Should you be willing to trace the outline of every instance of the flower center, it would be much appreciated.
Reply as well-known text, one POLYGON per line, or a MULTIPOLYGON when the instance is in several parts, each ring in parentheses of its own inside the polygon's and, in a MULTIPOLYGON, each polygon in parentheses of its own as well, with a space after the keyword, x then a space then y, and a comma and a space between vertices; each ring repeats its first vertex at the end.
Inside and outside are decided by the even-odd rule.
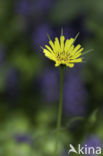
POLYGON ((57 58, 57 60, 63 63, 64 62, 69 62, 69 58, 68 55, 65 54, 65 52, 61 52, 63 53, 58 53, 57 58))

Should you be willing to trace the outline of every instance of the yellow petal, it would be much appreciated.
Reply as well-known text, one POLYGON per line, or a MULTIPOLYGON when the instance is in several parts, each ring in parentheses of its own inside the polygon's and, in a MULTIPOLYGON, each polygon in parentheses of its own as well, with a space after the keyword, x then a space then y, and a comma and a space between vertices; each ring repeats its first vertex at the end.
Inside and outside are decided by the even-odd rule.
POLYGON ((64 40, 65 40, 64 36, 61 36, 60 39, 61 51, 62 53, 64 49, 64 40))
POLYGON ((60 52, 60 45, 59 40, 56 36, 55 41, 54 43, 55 45, 56 52, 60 52))
POLYGON ((74 59, 80 56, 81 56, 82 53, 81 53, 84 49, 85 48, 81 48, 80 50, 74 53, 72 51, 72 55, 71 58, 74 59))
POLYGON ((80 49, 81 45, 79 44, 74 48, 73 53, 74 54, 80 49))
POLYGON ((71 57, 71 59, 75 59, 81 56, 82 53, 77 53, 79 54, 75 54, 75 55, 71 57))
POLYGON ((85 49, 83 48, 82 48, 76 52, 76 55, 80 53, 85 49))
POLYGON ((67 39, 65 43, 65 49, 64 47, 65 52, 68 52, 70 48, 74 41, 74 39, 72 37, 71 39, 67 39))
POLYGON ((48 50, 52 53, 53 53, 52 49, 47 45, 44 46, 48 49, 46 50, 48 50))
POLYGON ((58 67, 60 64, 61 63, 57 62, 55 63, 55 67, 58 67))
POLYGON ((70 62, 75 63, 77 63, 82 62, 82 58, 80 58, 76 59, 70 60, 70 62))
POLYGON ((55 57, 51 54, 53 53, 51 53, 46 49, 44 49, 43 52, 45 55, 47 57, 52 60, 55 60, 55 57))
POLYGON ((74 45, 71 45, 70 50, 69 48, 68 54, 71 55, 73 51, 74 47, 74 45))
POLYGON ((54 52, 55 52, 55 48, 54 44, 50 39, 49 43, 54 52))
POLYGON ((68 63, 66 65, 71 68, 74 67, 74 64, 68 63))

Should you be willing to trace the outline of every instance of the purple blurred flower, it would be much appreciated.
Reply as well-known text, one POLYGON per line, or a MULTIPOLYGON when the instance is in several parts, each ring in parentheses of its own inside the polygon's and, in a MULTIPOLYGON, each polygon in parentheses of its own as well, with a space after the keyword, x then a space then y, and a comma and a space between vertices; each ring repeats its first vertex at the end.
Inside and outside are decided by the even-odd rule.
POLYGON ((7 87, 7 91, 9 96, 14 96, 18 94, 19 86, 19 72, 15 69, 11 69, 9 70, 8 71, 6 81, 7 87))
POLYGON ((17 143, 26 143, 31 144, 32 143, 32 139, 30 135, 26 134, 17 134, 14 136, 14 140, 15 139, 17 143))
POLYGON ((76 36, 76 32, 75 31, 71 26, 68 26, 63 28, 63 33, 65 37, 65 38, 69 38, 74 37, 76 36))
POLYGON ((66 39, 73 37, 75 37, 77 33, 75 30, 76 29, 73 29, 71 25, 67 24, 69 25, 64 25, 64 26, 59 28, 58 30, 58 28, 53 31, 55 31, 55 35, 58 37, 60 37, 61 33, 61 28, 63 28, 63 35, 64 35, 66 39))
POLYGON ((76 31, 76 32, 80 32, 80 35, 78 39, 79 39, 78 42, 83 40, 87 38, 92 36, 91 32, 88 30, 85 24, 86 15, 82 15, 78 17, 76 17, 78 18, 74 20, 72 24, 73 29, 77 30, 76 31))
POLYGON ((35 8, 34 12, 37 13, 37 12, 40 13, 41 12, 43 14, 51 8, 53 3, 53 0, 37 0, 35 3, 35 8))
POLYGON ((86 107, 87 93, 83 83, 80 76, 77 72, 76 72, 73 71, 68 74, 70 75, 66 75, 66 80, 64 84, 64 109, 65 109, 67 114, 71 116, 84 115, 86 111, 86 107))
POLYGON ((47 70, 43 73, 43 74, 41 78, 41 90, 42 94, 46 101, 47 100, 49 102, 56 102, 54 101, 58 100, 58 94, 59 90, 58 87, 58 83, 57 72, 55 71, 53 71, 49 69, 47 70))
POLYGON ((20 0, 16 2, 16 12, 19 14, 24 16, 28 16, 32 14, 34 9, 34 5, 35 7, 34 2, 35 1, 29 0, 20 0))
POLYGON ((53 0, 47 0, 49 1, 45 0, 34 0, 36 1, 32 0, 20 0, 16 2, 16 12, 19 14, 27 17, 28 16, 38 16, 36 15, 40 16, 38 15, 44 15, 44 13, 46 13, 51 7, 53 3, 53 0))
POLYGON ((40 46, 43 46, 48 43, 48 41, 47 32, 52 38, 53 33, 51 28, 50 28, 48 24, 42 24, 38 26, 33 33, 32 37, 33 41, 33 47, 35 47, 40 50, 40 46))
MULTIPOLYGON (((92 135, 88 137, 87 138, 84 143, 84 145, 87 145, 87 147, 92 147, 96 148, 97 147, 101 147, 102 145, 102 143, 99 137, 95 135, 92 135)), ((97 156, 91 152, 91 154, 86 154, 89 156, 97 156)))

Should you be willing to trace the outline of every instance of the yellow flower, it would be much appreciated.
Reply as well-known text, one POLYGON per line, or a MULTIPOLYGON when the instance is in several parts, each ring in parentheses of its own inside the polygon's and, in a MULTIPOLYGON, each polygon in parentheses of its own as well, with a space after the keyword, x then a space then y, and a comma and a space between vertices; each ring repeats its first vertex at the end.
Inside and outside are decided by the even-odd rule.
POLYGON ((49 40, 49 44, 51 45, 47 46, 49 45, 45 45, 45 48, 41 48, 43 49, 43 52, 47 58, 48 58, 55 62, 55 65, 56 67, 62 64, 63 65, 65 65, 72 68, 72 66, 73 68, 75 63, 79 63, 82 62, 82 51, 85 49, 80 47, 82 46, 79 44, 76 46, 74 46, 75 38, 73 38, 67 39, 65 42, 65 38, 62 34, 60 37, 60 42, 59 40, 56 36, 55 40, 53 44, 52 40, 49 40))

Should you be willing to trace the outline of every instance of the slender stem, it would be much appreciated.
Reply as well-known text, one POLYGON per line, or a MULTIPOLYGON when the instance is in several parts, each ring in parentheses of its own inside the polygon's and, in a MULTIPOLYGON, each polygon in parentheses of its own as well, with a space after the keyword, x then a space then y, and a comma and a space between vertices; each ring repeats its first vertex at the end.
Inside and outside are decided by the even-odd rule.
POLYGON ((60 67, 60 91, 59 104, 58 112, 57 125, 57 131, 56 138, 55 151, 55 156, 59 155, 58 154, 58 146, 60 133, 61 123, 62 116, 62 112, 63 98, 63 69, 64 68, 60 67))

